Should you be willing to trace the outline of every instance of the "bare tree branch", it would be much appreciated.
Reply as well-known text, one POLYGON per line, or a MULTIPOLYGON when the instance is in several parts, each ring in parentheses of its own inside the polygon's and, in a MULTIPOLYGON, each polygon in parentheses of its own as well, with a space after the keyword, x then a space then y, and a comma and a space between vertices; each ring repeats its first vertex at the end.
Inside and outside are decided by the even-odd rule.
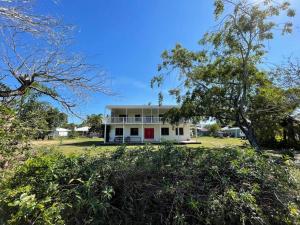
POLYGON ((68 98, 73 100, 84 97, 92 93, 102 93, 108 95, 114 94, 106 85, 108 78, 104 72, 95 65, 91 65, 86 58, 81 54, 73 53, 70 44, 72 26, 65 26, 60 20, 48 16, 38 15, 34 13, 32 1, 20 1, 14 0, 8 1, 0 0, 0 66, 0 100, 6 102, 13 98, 23 95, 29 91, 37 92, 50 97, 59 102, 66 108, 70 110, 76 105, 72 100, 65 100, 68 98))

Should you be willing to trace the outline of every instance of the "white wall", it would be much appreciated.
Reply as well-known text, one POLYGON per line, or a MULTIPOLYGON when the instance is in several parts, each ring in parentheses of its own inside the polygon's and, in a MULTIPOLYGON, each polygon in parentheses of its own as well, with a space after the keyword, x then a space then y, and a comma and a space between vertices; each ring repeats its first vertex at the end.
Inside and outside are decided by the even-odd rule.
POLYGON ((67 137, 68 135, 68 131, 54 131, 53 133, 55 137, 67 137))
MULTIPOLYGON (((185 141, 191 138, 190 135, 190 125, 188 124, 180 124, 179 128, 183 127, 184 129, 184 135, 178 135, 177 137, 175 127, 169 124, 162 124, 161 126, 156 124, 154 125, 149 124, 145 124, 143 128, 154 128, 154 140, 147 140, 150 141, 160 142, 160 132, 161 134, 160 128, 169 128, 169 135, 167 136, 161 136, 161 141, 167 141, 165 140, 172 141, 185 141)), ((128 125, 124 125, 124 128, 123 133, 125 138, 130 136, 130 128, 139 128, 139 135, 137 136, 131 136, 134 137, 140 137, 142 141, 142 139, 143 133, 141 124, 133 125, 126 124, 128 125)), ((110 135, 109 133, 110 138, 110 142, 113 142, 115 138, 115 128, 123 128, 123 125, 110 125, 110 135)), ((145 142, 147 142, 147 141, 146 139, 145 142)))

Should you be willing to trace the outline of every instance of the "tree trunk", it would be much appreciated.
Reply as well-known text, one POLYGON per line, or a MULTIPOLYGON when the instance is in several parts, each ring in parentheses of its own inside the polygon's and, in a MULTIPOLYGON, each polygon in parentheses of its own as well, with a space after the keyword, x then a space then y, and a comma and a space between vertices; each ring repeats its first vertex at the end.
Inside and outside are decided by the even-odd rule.
POLYGON ((258 143, 256 136, 254 132, 254 130, 251 126, 249 127, 240 126, 241 129, 245 135, 249 142, 252 147, 258 152, 262 151, 261 150, 261 149, 258 143))
POLYGON ((236 117, 236 122, 241 130, 242 130, 250 144, 257 152, 261 152, 261 149, 258 142, 253 128, 251 124, 252 123, 246 120, 246 119, 241 112, 239 112, 236 117))

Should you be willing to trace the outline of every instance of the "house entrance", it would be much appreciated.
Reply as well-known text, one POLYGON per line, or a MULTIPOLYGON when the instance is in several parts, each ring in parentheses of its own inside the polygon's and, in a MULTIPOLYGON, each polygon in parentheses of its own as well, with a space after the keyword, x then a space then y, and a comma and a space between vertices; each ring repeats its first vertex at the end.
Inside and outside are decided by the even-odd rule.
POLYGON ((145 128, 144 131, 144 138, 147 139, 154 139, 154 128, 145 128))

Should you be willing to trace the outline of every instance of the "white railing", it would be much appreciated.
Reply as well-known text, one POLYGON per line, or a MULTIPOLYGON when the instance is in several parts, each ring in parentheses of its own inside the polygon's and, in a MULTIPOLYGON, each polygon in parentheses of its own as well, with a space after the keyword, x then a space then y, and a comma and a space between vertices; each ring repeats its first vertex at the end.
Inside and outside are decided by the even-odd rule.
POLYGON ((162 123, 162 117, 154 117, 148 116, 150 117, 145 116, 147 117, 107 117, 106 119, 106 123, 109 124, 123 124, 121 123, 130 124, 140 124, 144 123, 145 124, 162 123))

